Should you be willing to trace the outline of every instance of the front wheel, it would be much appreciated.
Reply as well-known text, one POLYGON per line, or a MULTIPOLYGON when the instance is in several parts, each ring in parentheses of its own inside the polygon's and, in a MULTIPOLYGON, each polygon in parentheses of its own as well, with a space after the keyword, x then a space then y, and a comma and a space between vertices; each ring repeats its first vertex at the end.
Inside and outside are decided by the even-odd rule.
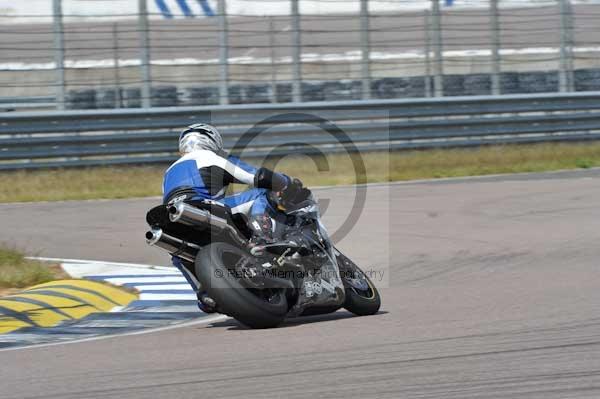
POLYGON ((350 286, 346 288, 346 299, 344 304, 344 308, 353 313, 360 316, 376 314, 379 310, 381 305, 381 301, 379 293, 377 289, 369 278, 363 274, 366 285, 367 283, 366 289, 361 289, 350 286))
POLYGON ((239 267, 252 257, 239 248, 225 242, 213 242, 205 247, 198 253, 195 263, 196 274, 204 290, 208 291, 208 296, 216 301, 219 312, 231 316, 245 325, 252 328, 270 328, 275 327, 282 323, 288 311, 288 305, 284 289, 276 289, 270 288, 260 289, 248 284, 244 276, 245 272, 239 267))
POLYGON ((381 304, 381 299, 378 290, 369 278, 357 265, 344 255, 339 252, 337 259, 345 289, 346 298, 343 307, 349 311, 359 316, 372 315, 379 311, 381 304))

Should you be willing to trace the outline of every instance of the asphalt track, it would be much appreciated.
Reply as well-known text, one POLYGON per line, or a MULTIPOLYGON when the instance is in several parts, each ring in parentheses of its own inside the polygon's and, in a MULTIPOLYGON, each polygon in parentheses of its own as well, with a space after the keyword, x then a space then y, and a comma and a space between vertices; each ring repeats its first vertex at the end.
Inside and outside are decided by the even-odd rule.
MULTIPOLYGON (((380 314, 369 317, 353 317, 346 312, 289 322, 279 329, 259 331, 247 330, 230 320, 145 334, 55 346, 0 352, 0 398, 89 398, 94 397, 159 398, 237 397, 276 398, 337 397, 422 398, 594 398, 600 397, 600 267, 600 172, 594 171, 390 185, 368 186, 366 206, 352 232, 340 244, 341 249, 365 267, 387 272, 389 283, 379 283, 384 303, 380 314)), ((1 241, 26 242, 47 256, 80 257, 125 261, 159 263, 167 259, 157 251, 143 247, 144 212, 156 199, 137 200, 76 202, 0 206, 1 241)), ((351 206, 352 188, 319 189, 318 196, 331 198, 332 203, 324 219, 329 226, 338 226, 351 206)))

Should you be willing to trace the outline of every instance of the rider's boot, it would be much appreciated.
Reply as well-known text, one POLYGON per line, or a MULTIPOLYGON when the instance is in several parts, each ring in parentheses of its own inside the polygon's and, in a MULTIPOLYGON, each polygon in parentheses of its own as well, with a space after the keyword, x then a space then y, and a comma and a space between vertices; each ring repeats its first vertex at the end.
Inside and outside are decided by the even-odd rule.
POLYGON ((216 310, 217 305, 216 302, 203 291, 204 292, 201 292, 197 293, 198 302, 198 306, 200 310, 206 313, 214 313, 218 310, 216 310))

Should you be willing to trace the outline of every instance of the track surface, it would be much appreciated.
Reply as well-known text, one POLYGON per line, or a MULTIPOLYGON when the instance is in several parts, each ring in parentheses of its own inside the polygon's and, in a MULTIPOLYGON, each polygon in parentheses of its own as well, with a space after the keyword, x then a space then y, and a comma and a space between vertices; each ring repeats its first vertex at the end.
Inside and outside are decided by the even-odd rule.
MULTIPOLYGON (((389 288, 382 288, 383 305, 381 314, 365 318, 353 317, 342 311, 332 315, 290 322, 281 328, 264 331, 247 330, 230 321, 147 334, 50 347, 0 352, 1 398, 66 398, 99 397, 155 398, 242 397, 273 398, 339 397, 418 398, 596 398, 600 396, 600 270, 597 263, 600 258, 600 172, 588 172, 368 187, 368 203, 354 231, 339 246, 362 265, 389 272, 389 288)), ((0 240, 29 238, 31 249, 43 245, 43 255, 158 263, 166 258, 141 244, 144 212, 155 200, 124 201, 18 205, 0 205, 3 227, 0 240)), ((349 204, 350 187, 318 191, 319 197, 329 196, 334 203, 349 204)), ((346 210, 337 206, 325 214, 327 225, 339 224, 346 210)))

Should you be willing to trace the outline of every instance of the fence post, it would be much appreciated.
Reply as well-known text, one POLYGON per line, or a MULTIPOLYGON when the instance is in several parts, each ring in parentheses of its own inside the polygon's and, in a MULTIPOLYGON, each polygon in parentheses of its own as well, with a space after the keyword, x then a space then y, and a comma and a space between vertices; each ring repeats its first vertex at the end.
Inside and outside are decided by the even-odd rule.
POLYGON ((572 14, 569 0, 558 0, 560 8, 560 54, 559 77, 559 91, 564 92, 573 91, 572 62, 572 39, 571 35, 572 31, 572 14))
POLYGON ((142 107, 147 108, 151 107, 151 85, 150 62, 150 51, 149 30, 147 6, 146 0, 138 0, 138 24, 140 48, 140 63, 142 79, 142 86, 141 90, 142 102, 142 107))
POLYGON ((430 33, 431 14, 430 10, 425 9, 424 14, 424 33, 425 37, 424 50, 425 76, 425 97, 432 97, 432 89, 431 66, 431 59, 430 55, 431 51, 431 31, 430 33))
POLYGON ((490 21, 491 25, 490 27, 492 50, 491 52, 492 58, 491 91, 493 95, 498 95, 501 93, 500 78, 500 64, 501 60, 500 55, 500 28, 499 19, 498 0, 490 0, 490 21))
POLYGON ((302 71, 301 60, 301 41, 299 5, 299 0, 291 0, 292 31, 292 86, 292 97, 294 102, 298 102, 302 101, 302 79, 301 75, 302 71))
POLYGON ((569 45, 568 62, 568 87, 571 92, 575 91, 574 63, 575 61, 574 52, 575 42, 574 35, 575 19, 572 7, 572 3, 568 0, 567 0, 568 20, 568 41, 569 45))
POLYGON ((360 0, 360 18, 361 40, 361 63, 362 61, 361 70, 362 94, 363 99, 371 99, 371 82, 370 59, 370 24, 369 17, 368 0, 360 0))
POLYGON ((65 110, 65 78, 64 55, 64 32, 63 25, 62 0, 53 0, 53 26, 54 48, 54 56, 56 75, 56 106, 58 110, 65 110))
POLYGON ((270 16, 269 19, 269 41, 271 64, 271 82, 272 102, 277 104, 277 80, 276 49, 275 51, 276 43, 275 37, 276 31, 275 26, 274 17, 270 16))
POLYGON ((118 23, 114 22, 113 25, 113 36, 114 58, 114 69, 115 91, 115 108, 122 108, 121 86, 120 82, 119 63, 119 40, 118 23))
POLYGON ((219 90, 220 104, 225 105, 229 103, 229 95, 228 91, 229 85, 229 67, 228 60, 229 56, 228 39, 228 27, 226 9, 226 4, 225 0, 218 0, 218 8, 219 50, 219 90))
POLYGON ((433 32, 432 36, 433 42, 434 63, 433 65, 434 75, 433 79, 434 83, 434 97, 441 97, 444 95, 443 90, 443 59, 442 46, 441 23, 441 16, 439 0, 431 0, 432 8, 432 23, 431 28, 433 32))

